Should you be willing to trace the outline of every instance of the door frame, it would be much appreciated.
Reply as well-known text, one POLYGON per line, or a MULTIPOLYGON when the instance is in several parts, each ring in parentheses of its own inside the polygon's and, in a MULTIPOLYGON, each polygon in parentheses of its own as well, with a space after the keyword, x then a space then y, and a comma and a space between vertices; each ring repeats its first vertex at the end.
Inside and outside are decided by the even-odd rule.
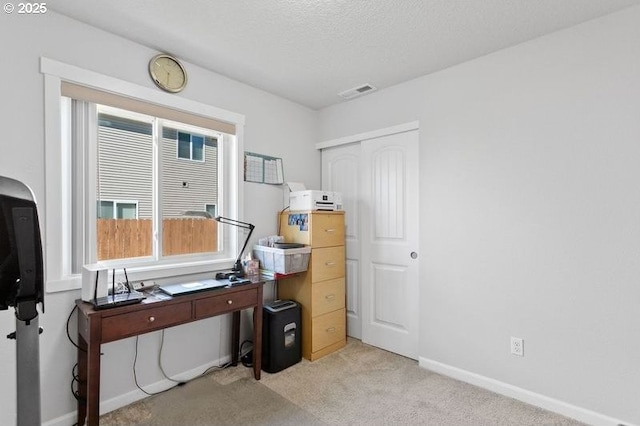
MULTIPOLYGON (((418 121, 413 121, 370 131, 361 133, 338 138, 319 142, 315 145, 316 149, 321 150, 349 144, 360 143, 377 138, 415 130, 417 130, 419 135, 420 126, 418 121)), ((358 305, 361 306, 362 296, 361 287, 361 283, 360 282, 353 284, 357 289, 358 299, 358 305)), ((359 251, 362 251, 362 241, 360 241, 359 251)), ((361 279, 361 275, 359 272, 357 275, 359 282, 361 279)), ((358 335, 362 337, 362 328, 358 334, 358 335)), ((417 338, 420 338, 419 330, 417 330, 417 338)), ((417 323, 419 327, 419 318, 417 318, 417 323)), ((420 286, 418 286, 418 291, 420 291, 420 286)), ((416 315, 420 315, 418 311, 416 315)))
POLYGON ((379 129, 367 132, 352 135, 334 139, 319 142, 315 146, 317 150, 353 143, 361 142, 366 140, 414 130, 419 130, 419 120, 405 123, 379 129))

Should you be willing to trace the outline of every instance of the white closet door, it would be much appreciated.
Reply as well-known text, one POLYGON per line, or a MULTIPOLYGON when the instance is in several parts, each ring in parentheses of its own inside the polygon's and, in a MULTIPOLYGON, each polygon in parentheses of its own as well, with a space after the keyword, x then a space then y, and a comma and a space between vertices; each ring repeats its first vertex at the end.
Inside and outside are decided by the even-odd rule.
POLYGON ((346 294, 347 332, 349 336, 361 339, 362 328, 361 321, 359 270, 360 266, 359 259, 360 246, 359 217, 360 144, 356 143, 322 150, 322 186, 323 190, 341 192, 345 215, 346 228, 345 232, 346 246, 346 294))
POLYGON ((413 359, 418 359, 419 277, 418 243, 419 239, 418 190, 419 174, 418 151, 419 145, 418 130, 365 140, 361 144, 361 180, 359 213, 361 234, 360 270, 362 294, 362 341, 413 359))

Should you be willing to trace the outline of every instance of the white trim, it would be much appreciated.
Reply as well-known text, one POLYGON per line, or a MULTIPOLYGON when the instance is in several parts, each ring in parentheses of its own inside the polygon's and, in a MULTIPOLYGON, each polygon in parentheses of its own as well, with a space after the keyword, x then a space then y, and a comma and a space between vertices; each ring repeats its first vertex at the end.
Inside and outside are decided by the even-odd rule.
POLYGON ((407 123, 401 124, 385 128, 367 132, 344 137, 321 142, 320 142, 315 145, 316 149, 321 150, 327 148, 353 143, 376 138, 419 129, 419 120, 407 123))
MULTIPOLYGON (((63 186, 69 181, 70 167, 63 167, 70 164, 69 152, 65 151, 62 140, 61 111, 61 82, 65 81, 93 88, 106 90, 119 95, 142 100, 162 106, 234 124, 236 129, 235 136, 228 135, 229 145, 225 160, 230 162, 226 165, 237 179, 232 189, 227 182, 223 192, 225 196, 229 196, 230 211, 226 212, 230 217, 242 218, 243 208, 242 179, 243 129, 245 116, 195 101, 141 86, 47 58, 40 57, 40 70, 44 77, 45 155, 45 175, 47 184, 45 190, 45 229, 43 240, 46 256, 45 261, 46 267, 45 290, 49 292, 73 290, 82 288, 80 276, 71 272, 67 266, 70 262, 69 237, 71 232, 69 220, 71 200, 62 198, 66 195, 63 186)), ((165 265, 159 264, 155 269, 143 266, 131 269, 130 279, 136 280, 197 273, 228 268, 233 264, 239 247, 237 233, 231 233, 227 241, 230 245, 229 258, 222 260, 194 261, 181 264, 165 265)), ((91 205, 95 210, 95 203, 91 205)))
POLYGON ((62 131, 60 97, 60 78, 45 73, 44 78, 45 164, 45 230, 43 236, 45 259, 45 289, 49 292, 49 280, 57 281, 69 278, 69 271, 63 267, 69 263, 63 258, 70 242, 71 231, 68 227, 70 223, 70 200, 63 199, 61 189, 65 179, 64 174, 70 173, 70 163, 62 149, 61 137, 62 131))
POLYGON ((420 356, 419 361, 419 366, 428 370, 472 384, 499 394, 533 405, 594 426, 616 426, 620 425, 633 426, 632 423, 618 419, 577 406, 540 394, 481 375, 426 358, 420 356))
POLYGON ((72 150, 78 149, 78 142, 84 145, 82 160, 76 157, 73 161, 81 161, 75 166, 82 169, 83 187, 82 197, 78 201, 75 212, 77 217, 83 217, 83 226, 81 231, 84 236, 83 247, 83 263, 93 264, 98 260, 98 238, 97 231, 98 207, 96 202, 98 198, 99 180, 99 162, 98 129, 99 129, 97 104, 83 103, 87 114, 83 119, 82 125, 83 129, 82 139, 74 141, 75 145, 72 150))
MULTIPOLYGON (((100 402, 100 416, 144 399, 149 396, 137 388, 133 391, 119 395, 108 400, 100 402)), ((223 365, 231 361, 231 356, 226 356, 214 361, 212 361, 183 373, 177 375, 171 378, 178 380, 184 380, 185 382, 198 377, 205 371, 210 368, 216 366, 223 365)), ((77 419, 77 412, 74 411, 43 423, 42 426, 66 426, 74 423, 77 419)), ((152 393, 161 392, 177 384, 167 379, 164 379, 148 385, 141 385, 147 392, 152 393)))
POLYGON ((107 87, 110 92, 123 96, 135 98, 174 109, 184 110, 191 113, 215 118, 219 120, 238 125, 244 125, 245 121, 244 115, 232 112, 171 94, 162 92, 112 77, 101 74, 41 56, 40 67, 41 73, 58 77, 62 80, 103 90, 107 87))

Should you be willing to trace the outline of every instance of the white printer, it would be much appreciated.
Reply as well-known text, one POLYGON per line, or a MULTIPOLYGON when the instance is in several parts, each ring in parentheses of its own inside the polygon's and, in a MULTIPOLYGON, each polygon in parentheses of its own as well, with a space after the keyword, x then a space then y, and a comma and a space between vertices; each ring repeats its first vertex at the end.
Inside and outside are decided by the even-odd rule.
POLYGON ((343 210, 341 193, 337 192, 316 190, 304 190, 300 191, 293 191, 289 193, 289 207, 291 211, 317 210, 332 211, 339 211, 343 210))

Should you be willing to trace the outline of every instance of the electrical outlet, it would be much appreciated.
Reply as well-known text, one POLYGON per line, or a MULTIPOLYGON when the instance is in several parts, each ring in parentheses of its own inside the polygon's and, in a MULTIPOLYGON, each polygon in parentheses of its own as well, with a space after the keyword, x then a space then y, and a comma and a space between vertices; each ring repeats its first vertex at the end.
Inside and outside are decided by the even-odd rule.
POLYGON ((511 336, 510 342, 511 354, 513 355, 520 356, 524 356, 524 342, 522 338, 512 337, 511 336))

